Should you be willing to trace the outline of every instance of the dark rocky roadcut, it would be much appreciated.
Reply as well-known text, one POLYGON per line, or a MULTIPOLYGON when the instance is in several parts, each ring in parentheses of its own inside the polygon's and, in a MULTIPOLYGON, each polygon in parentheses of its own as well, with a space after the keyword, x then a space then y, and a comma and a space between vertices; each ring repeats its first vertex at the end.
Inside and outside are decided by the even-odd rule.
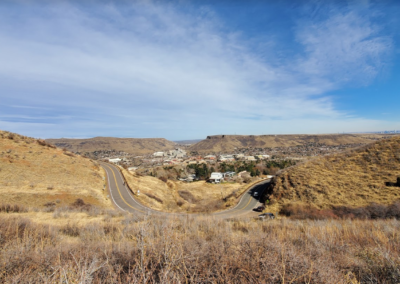
MULTIPOLYGON (((119 170, 113 165, 106 163, 101 163, 101 165, 106 172, 108 185, 109 186, 110 196, 116 206, 121 210, 136 213, 148 214, 167 215, 188 215, 181 213, 173 213, 158 211, 154 210, 139 203, 134 197, 130 190, 125 186, 124 181, 119 170)), ((256 207, 258 203, 258 197, 261 196, 270 180, 266 180, 253 186, 243 194, 238 204, 234 207, 230 209, 210 214, 209 215, 221 218, 231 218, 250 215, 257 216, 258 213, 251 210, 256 207), (254 197, 254 192, 258 192, 258 196, 254 197)), ((191 215, 201 215, 199 214, 188 214, 191 215)))

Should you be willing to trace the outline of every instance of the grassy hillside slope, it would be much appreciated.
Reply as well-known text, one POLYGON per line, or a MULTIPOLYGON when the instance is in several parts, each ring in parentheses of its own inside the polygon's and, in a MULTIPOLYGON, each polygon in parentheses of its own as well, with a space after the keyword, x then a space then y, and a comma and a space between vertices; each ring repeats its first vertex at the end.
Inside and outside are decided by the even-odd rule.
POLYGON ((287 169, 276 176, 269 189, 270 198, 271 202, 279 205, 296 202, 314 205, 319 208, 328 208, 335 205, 343 205, 356 207, 365 206, 373 202, 389 205, 400 198, 400 187, 386 186, 386 182, 396 182, 396 178, 400 175, 400 137, 396 136, 390 139, 381 140, 348 152, 319 158, 287 169))
POLYGON ((40 207, 47 203, 52 202, 58 203, 60 206, 72 203, 78 198, 82 199, 87 203, 103 207, 112 207, 111 203, 105 196, 103 190, 105 173, 97 163, 85 158, 77 156, 70 152, 64 151, 42 141, 8 132, 0 131, 0 203, 5 204, 15 204, 36 207, 40 207))
POLYGON ((91 152, 101 150, 110 150, 123 151, 127 153, 135 154, 139 155, 152 153, 156 151, 162 151, 172 149, 177 145, 173 142, 162 138, 125 138, 103 137, 94 137, 96 138, 84 139, 47 139, 46 141, 60 148, 65 148, 70 151, 77 152, 91 152))
POLYGON ((248 136, 242 135, 226 135, 208 136, 207 139, 201 141, 189 147, 191 151, 206 152, 228 152, 232 151, 236 148, 254 147, 261 148, 289 147, 293 146, 302 145, 313 142, 318 143, 323 143, 327 145, 355 144, 358 143, 369 143, 374 140, 381 139, 384 135, 376 134, 331 134, 327 135, 261 135, 257 136, 253 135, 248 136))

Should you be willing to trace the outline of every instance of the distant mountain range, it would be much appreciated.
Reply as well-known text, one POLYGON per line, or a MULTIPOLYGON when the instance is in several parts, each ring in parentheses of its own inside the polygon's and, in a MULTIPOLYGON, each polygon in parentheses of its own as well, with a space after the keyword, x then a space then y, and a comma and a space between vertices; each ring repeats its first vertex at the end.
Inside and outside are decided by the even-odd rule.
POLYGON ((235 150, 235 148, 246 148, 250 147, 257 148, 264 148, 287 147, 302 145, 313 142, 318 143, 322 143, 328 145, 337 145, 363 143, 369 143, 375 140, 383 138, 386 135, 378 134, 323 134, 319 135, 240 135, 222 135, 208 136, 207 139, 201 141, 189 147, 190 151, 205 152, 231 152, 235 150))
POLYGON ((104 150, 115 150, 137 155, 151 154, 157 151, 165 151, 184 145, 188 146, 188 150, 203 153, 223 153, 232 152, 237 148, 264 148, 287 147, 307 144, 308 143, 320 143, 328 145, 336 145, 361 143, 366 144, 390 135, 390 133, 386 134, 365 133, 361 134, 332 134, 310 135, 221 135, 209 136, 205 139, 170 141, 163 138, 128 138, 98 137, 87 139, 68 139, 64 138, 58 139, 46 139, 48 143, 55 145, 60 148, 65 148, 70 151, 83 153, 104 150))
POLYGON ((175 148, 177 143, 161 138, 125 138, 103 137, 94 137, 96 138, 84 139, 67 139, 63 138, 59 139, 46 139, 47 142, 61 148, 65 148, 70 151, 77 152, 90 152, 102 150, 110 150, 121 151, 132 154, 140 155, 153 153, 157 151, 163 151, 175 148))

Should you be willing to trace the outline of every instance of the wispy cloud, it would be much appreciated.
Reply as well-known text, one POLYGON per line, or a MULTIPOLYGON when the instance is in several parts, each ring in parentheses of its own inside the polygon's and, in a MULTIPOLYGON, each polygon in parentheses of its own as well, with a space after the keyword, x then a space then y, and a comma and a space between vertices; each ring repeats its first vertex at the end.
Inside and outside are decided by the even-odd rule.
MULTIPOLYGON (((268 54, 258 55, 246 42, 246 36, 234 31, 227 32, 221 19, 209 8, 182 10, 179 6, 143 1, 133 3, 81 6, 73 2, 61 2, 42 6, 6 5, 0 7, 0 78, 2 98, 11 105, 19 105, 26 117, 33 114, 28 108, 44 107, 42 115, 50 117, 60 112, 68 118, 59 123, 58 133, 62 136, 76 136, 71 131, 92 135, 143 136, 163 136, 171 138, 197 137, 226 131, 261 133, 271 121, 282 120, 281 125, 314 118, 321 120, 344 119, 346 115, 336 108, 333 99, 325 94, 341 87, 344 83, 357 81, 366 84, 375 77, 381 67, 383 58, 391 49, 390 38, 377 36, 380 27, 351 11, 334 13, 323 19, 303 19, 294 30, 294 36, 303 48, 278 66, 268 61, 268 54), (198 132, 182 134, 188 127, 198 132)), ((37 127, 40 135, 54 136, 54 127, 47 131, 37 127)), ((308 128, 302 127, 288 132, 305 132, 308 128)), ((0 121, 0 127, 11 125, 0 121)), ((0 107, 0 111, 10 111, 5 107, 0 107)))
POLYGON ((358 84, 367 84, 374 79, 382 68, 389 52, 392 51, 392 42, 391 38, 380 34, 382 27, 375 24, 367 17, 363 17, 353 11, 332 13, 326 20, 318 22, 307 20, 298 26, 297 35, 297 39, 305 48, 305 57, 299 59, 297 68, 301 68, 302 72, 308 76, 325 78, 332 83, 338 84, 351 82, 358 84))

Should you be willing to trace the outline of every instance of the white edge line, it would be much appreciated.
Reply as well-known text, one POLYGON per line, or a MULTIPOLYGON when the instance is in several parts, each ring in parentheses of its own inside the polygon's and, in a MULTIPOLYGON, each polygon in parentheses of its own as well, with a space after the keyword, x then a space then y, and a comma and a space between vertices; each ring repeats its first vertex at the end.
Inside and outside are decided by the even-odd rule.
MULTIPOLYGON (((131 193, 127 188, 125 183, 124 187, 128 193, 128 194, 135 203, 145 210, 152 212, 151 211, 158 213, 164 213, 174 215, 186 215, 188 214, 180 213, 175 213, 165 212, 154 210, 141 204, 136 200, 132 197, 131 193)), ((212 217, 212 215, 217 216, 217 214, 229 212, 229 211, 233 210, 240 205, 240 203, 244 197, 245 195, 244 193, 241 198, 235 207, 222 211, 211 214, 212 217)), ((245 193, 249 192, 250 190, 258 184, 255 184, 246 191, 245 193)), ((120 207, 118 205, 115 201, 114 199, 113 199, 115 204, 122 210, 125 211, 120 207)), ((120 171, 118 170, 120 176, 122 180, 123 178, 120 171)), ((110 188, 110 193, 112 197, 113 198, 112 194, 110 188)), ((109 176, 107 172, 107 176, 109 180, 109 176)), ((269 183, 270 181, 272 179, 269 179, 269 183)), ((260 184, 262 183, 261 181, 260 184)))
POLYGON ((104 168, 107 175, 109 188, 109 191, 113 201, 116 206, 123 211, 127 211, 123 209, 116 203, 116 202, 114 198, 112 193, 111 186, 110 182, 109 175, 106 169, 104 168))
MULTIPOLYGON (((128 194, 131 198, 139 207, 148 212, 152 212, 151 211, 158 213, 162 213, 173 214, 175 213, 171 213, 154 210, 149 207, 145 206, 141 204, 136 200, 134 199, 130 190, 129 191, 125 182, 124 187, 128 193, 128 194)), ((124 180, 120 171, 118 171, 119 174, 122 180, 124 180)))
MULTIPOLYGON (((191 214, 182 213, 178 213, 168 212, 158 211, 146 206, 145 206, 135 199, 134 198, 132 195, 131 191, 126 187, 126 182, 124 186, 124 187, 128 193, 128 194, 135 203, 144 210, 147 210, 147 212, 151 212, 165 214, 169 215, 182 216, 190 215, 191 214)), ((122 175, 120 171, 118 171, 118 172, 121 177, 121 179, 123 179, 122 175)), ((117 167, 116 165, 115 167, 117 167)))
MULTIPOLYGON (((235 209, 239 206, 246 193, 247 193, 257 185, 259 184, 255 184, 247 190, 242 196, 238 203, 237 203, 235 207, 228 209, 223 211, 217 212, 214 214, 225 213, 235 209)), ((262 184, 262 182, 258 183, 261 184, 262 184)))

